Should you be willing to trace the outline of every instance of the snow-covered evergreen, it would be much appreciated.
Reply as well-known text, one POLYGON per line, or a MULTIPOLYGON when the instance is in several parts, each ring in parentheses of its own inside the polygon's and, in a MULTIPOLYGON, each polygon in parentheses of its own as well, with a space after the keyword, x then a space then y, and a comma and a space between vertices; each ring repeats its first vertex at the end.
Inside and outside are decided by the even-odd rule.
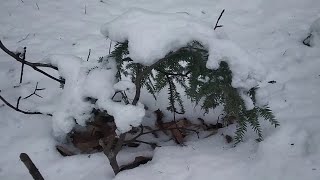
MULTIPOLYGON (((228 62, 233 73, 232 86, 246 91, 258 85, 257 99, 261 105, 268 104, 281 126, 275 129, 266 122, 261 124, 264 140, 257 144, 255 132, 249 129, 244 138, 244 142, 235 147, 227 143, 221 134, 232 134, 235 130, 234 124, 219 130, 216 135, 200 140, 193 136, 189 137, 186 146, 180 147, 171 142, 165 143, 154 151, 147 146, 141 146, 135 149, 125 148, 118 156, 119 164, 125 164, 132 161, 136 156, 154 156, 152 161, 135 169, 121 172, 115 178, 120 180, 129 179, 207 179, 211 177, 218 179, 265 179, 316 180, 320 178, 320 166, 319 97, 320 37, 320 1, 316 0, 264 0, 260 1, 246 0, 240 2, 233 0, 218 1, 214 0, 183 0, 169 1, 147 0, 126 0, 78 1, 25 0, 21 1, 3 0, 0 7, 0 39, 11 51, 23 53, 23 47, 27 46, 26 59, 32 62, 48 62, 59 67, 59 73, 48 69, 48 73, 66 80, 63 89, 55 82, 26 66, 22 85, 18 87, 21 65, 3 52, 0 52, 0 95, 14 105, 21 96, 19 107, 24 110, 37 111, 52 114, 52 117, 43 115, 25 115, 17 112, 0 102, 0 179, 33 179, 19 160, 19 153, 24 152, 28 153, 46 179, 115 179, 107 158, 101 153, 63 157, 56 151, 55 146, 58 142, 55 136, 61 137, 70 131, 76 123, 83 125, 89 118, 93 108, 101 108, 114 116, 120 133, 142 123, 150 123, 154 117, 150 112, 158 108, 162 109, 167 120, 172 119, 172 113, 164 110, 168 107, 167 90, 159 91, 156 102, 146 89, 142 90, 138 106, 110 101, 116 90, 124 91, 131 97, 136 88, 129 78, 116 83, 116 65, 110 59, 99 64, 98 59, 109 54, 110 39, 121 42, 128 40, 130 56, 134 62, 150 65, 170 52, 178 49, 193 40, 199 41, 209 50, 210 56, 206 66, 211 69, 217 69, 221 60, 228 62), (33 92, 36 85, 46 89, 38 92, 41 97, 33 96, 27 99, 23 99, 33 92), (227 9, 219 23, 224 26, 212 31, 222 9, 227 9), (303 45, 302 41, 310 34, 310 47, 303 45), (88 97, 99 99, 95 104, 89 103, 88 97), (92 52, 87 63, 88 49, 92 52)), ((222 109, 211 110, 205 117, 202 110, 183 96, 186 113, 175 118, 187 117, 193 119, 200 117, 209 123, 215 123, 222 109)), ((248 107, 252 102, 248 96, 243 95, 248 107)), ((202 82, 208 82, 208 78, 203 77, 202 82)))

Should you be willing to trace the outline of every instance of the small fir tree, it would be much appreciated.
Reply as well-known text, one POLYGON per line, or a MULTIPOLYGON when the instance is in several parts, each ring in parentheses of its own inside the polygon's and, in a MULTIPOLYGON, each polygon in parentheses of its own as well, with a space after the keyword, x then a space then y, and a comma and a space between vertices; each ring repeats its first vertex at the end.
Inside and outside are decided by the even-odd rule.
MULTIPOLYGON (((136 86, 136 94, 131 104, 136 105, 140 97, 141 88, 146 88, 153 96, 156 100, 156 94, 168 86, 168 95, 169 103, 167 109, 174 114, 184 114, 185 110, 181 96, 177 89, 178 84, 184 89, 185 93, 189 98, 203 109, 206 114, 211 109, 213 109, 220 105, 224 105, 225 119, 236 119, 238 124, 236 132, 235 143, 241 142, 249 125, 258 135, 257 141, 263 140, 259 117, 269 121, 269 122, 276 127, 280 125, 268 106, 257 107, 255 95, 257 89, 256 87, 247 92, 254 104, 254 108, 250 110, 246 109, 245 103, 240 94, 237 88, 232 87, 232 72, 226 62, 222 61, 218 69, 214 70, 206 68, 206 63, 209 55, 207 50, 198 42, 194 41, 181 48, 174 52, 170 52, 166 56, 150 66, 144 66, 141 64, 133 62, 129 56, 128 46, 128 42, 120 43, 116 43, 114 51, 111 52, 110 57, 114 58, 117 64, 118 71, 116 76, 119 81, 123 76, 130 77, 136 86)), ((123 99, 126 103, 130 103, 126 95, 123 93, 123 99)))

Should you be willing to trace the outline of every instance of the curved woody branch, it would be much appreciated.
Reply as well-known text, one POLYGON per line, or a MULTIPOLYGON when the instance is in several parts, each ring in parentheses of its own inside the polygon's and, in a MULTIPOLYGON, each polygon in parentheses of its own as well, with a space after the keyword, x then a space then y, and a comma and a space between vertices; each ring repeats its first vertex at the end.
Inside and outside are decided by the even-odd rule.
POLYGON ((40 63, 33 63, 25 60, 19 57, 19 55, 11 51, 7 48, 4 45, 0 39, 0 49, 1 49, 7 54, 13 58, 17 61, 26 65, 32 68, 36 71, 37 71, 50 78, 60 83, 64 84, 65 82, 66 81, 57 78, 51 75, 40 69, 38 68, 41 67, 50 68, 56 70, 58 70, 58 68, 50 64, 40 63))

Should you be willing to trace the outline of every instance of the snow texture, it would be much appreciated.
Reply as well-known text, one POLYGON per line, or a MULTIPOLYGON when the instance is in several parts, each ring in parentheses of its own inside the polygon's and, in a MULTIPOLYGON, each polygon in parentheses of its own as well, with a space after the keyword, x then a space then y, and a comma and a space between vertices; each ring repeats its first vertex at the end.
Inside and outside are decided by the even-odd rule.
POLYGON ((101 31, 104 35, 114 41, 121 42, 128 40, 129 55, 134 62, 146 65, 150 65, 162 58, 170 52, 174 51, 184 46, 193 41, 198 41, 208 48, 209 52, 209 57, 207 67, 213 69, 218 69, 220 61, 224 60, 228 62, 233 73, 233 80, 232 85, 236 88, 244 88, 248 90, 257 85, 257 82, 261 80, 264 75, 264 70, 257 60, 253 59, 243 50, 230 40, 225 38, 222 39, 220 34, 215 33, 211 24, 198 20, 188 15, 176 13, 162 13, 154 12, 142 9, 132 9, 102 26, 101 31))
POLYGON ((311 36, 310 43, 311 46, 320 46, 320 18, 319 18, 315 20, 310 27, 310 32, 311 36))
MULTIPOLYGON (((154 156, 152 161, 137 168, 121 172, 115 177, 104 153, 63 157, 55 149, 56 141, 52 134, 52 117, 40 115, 25 115, 14 111, 0 102, 0 180, 32 180, 31 176, 19 158, 21 152, 27 152, 46 180, 91 180, 130 180, 134 179, 171 180, 206 180, 210 177, 223 180, 320 180, 320 120, 319 72, 320 62, 319 46, 311 47, 303 46, 302 41, 310 31, 310 27, 316 19, 320 18, 320 0, 241 0, 201 0, 197 1, 191 0, 104 0, 100 1, 68 0, 25 0, 21 1, 3 0, 0 7, 0 40, 13 52, 18 46, 27 47, 27 60, 34 62, 50 54, 72 54, 87 59, 88 49, 92 49, 89 62, 107 54, 110 41, 102 36, 99 29, 104 22, 113 20, 132 8, 142 8, 152 12, 158 12, 181 19, 192 19, 191 23, 198 20, 205 26, 214 25, 222 9, 227 9, 219 22, 224 26, 212 33, 222 40, 229 39, 248 59, 245 74, 256 64, 262 64, 264 73, 260 73, 261 68, 257 66, 258 75, 265 74, 258 83, 260 87, 257 91, 257 104, 269 104, 281 126, 275 129, 266 122, 262 122, 264 141, 260 143, 255 143, 256 133, 248 131, 243 143, 232 149, 232 144, 227 144, 221 134, 232 134, 235 127, 229 127, 206 139, 190 138, 183 148, 169 142, 154 151, 147 146, 136 148, 124 148, 117 157, 120 165, 132 162, 136 156, 154 156), (88 14, 83 14, 85 6, 88 14), (269 81, 276 81, 272 85, 269 81)), ((59 106, 67 106, 59 101, 64 94, 57 83, 25 66, 23 82, 18 88, 12 88, 18 85, 21 65, 0 50, 0 94, 14 105, 19 96, 25 97, 31 93, 38 81, 40 88, 47 88, 38 92, 43 98, 33 96, 20 102, 20 108, 24 110, 44 110, 50 114, 59 106)), ((143 89, 140 103, 146 104, 150 110, 162 109, 169 119, 173 116, 165 110, 168 103, 166 90, 160 93, 156 102, 152 97, 143 89)), ((204 117, 202 111, 191 103, 186 103, 186 117, 190 119, 201 117, 213 124, 220 113, 212 112, 204 117)), ((72 56, 67 58, 63 55, 62 59, 78 62, 70 67, 77 67, 83 63, 79 58, 72 56)), ((91 88, 92 92, 84 92, 77 95, 100 94, 108 97, 108 93, 91 88)), ((108 70, 99 68, 90 73, 113 73, 108 70)), ((208 62, 209 67, 216 67, 218 60, 208 62)), ((95 83, 89 86, 103 86, 103 84, 95 83)), ((141 36, 146 29, 137 31, 141 36)), ((57 77, 57 73, 44 69, 57 77)), ((230 50, 235 51, 232 44, 230 50)), ((222 45, 217 42, 217 48, 222 45)), ((241 57, 239 63, 245 60, 241 57)))
POLYGON ((114 85, 114 89, 118 91, 129 91, 129 93, 134 93, 135 89, 136 89, 135 84, 128 80, 122 80, 120 81, 115 84, 114 85))
MULTIPOLYGON (((63 91, 57 105, 54 109, 52 121, 53 121, 53 132, 56 137, 64 137, 66 133, 70 132, 77 122, 80 125, 84 126, 86 121, 88 121, 92 115, 93 108, 104 110, 106 110, 109 114, 114 116, 117 129, 120 133, 129 131, 131 126, 138 126, 141 122, 145 113, 142 105, 136 106, 126 105, 114 102, 111 99, 115 91, 113 87, 115 82, 115 64, 112 59, 108 59, 108 63, 104 64, 91 61, 87 62, 78 57, 67 55, 53 55, 48 57, 45 61, 50 63, 58 67, 60 76, 65 79, 65 84, 63 88, 63 91), (98 100, 95 104, 91 103, 88 98, 93 98, 98 100)), ((132 84, 118 82, 116 85, 120 87, 129 86, 132 84)))

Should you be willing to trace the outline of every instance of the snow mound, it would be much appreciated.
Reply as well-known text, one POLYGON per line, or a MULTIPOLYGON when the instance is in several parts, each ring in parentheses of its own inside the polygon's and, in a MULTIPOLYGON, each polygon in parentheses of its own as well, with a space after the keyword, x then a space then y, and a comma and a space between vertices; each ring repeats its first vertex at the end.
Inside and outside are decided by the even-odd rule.
POLYGON ((122 80, 118 82, 114 85, 115 90, 122 91, 130 91, 128 92, 133 93, 135 90, 136 89, 135 84, 130 81, 126 80, 122 80))
POLYGON ((114 87, 115 79, 115 65, 112 59, 108 59, 108 63, 88 62, 74 56, 66 55, 52 55, 45 60, 58 67, 60 76, 62 76, 65 80, 63 91, 53 114, 53 132, 56 137, 63 137, 66 133, 70 132, 76 123, 83 125, 90 119, 93 108, 105 110, 110 114, 114 116, 116 125, 119 132, 125 132, 131 129, 131 125, 136 126, 140 124, 145 113, 143 105, 133 106, 114 102, 111 99, 115 91, 114 87), (98 99, 94 105, 90 100, 90 98, 98 99))
POLYGON ((227 61, 234 75, 232 85, 236 88, 243 88, 247 90, 257 85, 257 82, 262 80, 265 73, 264 69, 258 61, 250 57, 248 53, 240 48, 235 43, 213 30, 212 24, 197 20, 187 15, 176 13, 161 13, 135 8, 126 12, 115 19, 103 25, 101 29, 102 34, 114 41, 121 42, 128 40, 129 55, 134 62, 146 65, 150 65, 162 58, 168 53, 184 46, 191 41, 200 41, 209 51, 209 58, 207 64, 207 68, 218 69, 220 61, 227 61))

